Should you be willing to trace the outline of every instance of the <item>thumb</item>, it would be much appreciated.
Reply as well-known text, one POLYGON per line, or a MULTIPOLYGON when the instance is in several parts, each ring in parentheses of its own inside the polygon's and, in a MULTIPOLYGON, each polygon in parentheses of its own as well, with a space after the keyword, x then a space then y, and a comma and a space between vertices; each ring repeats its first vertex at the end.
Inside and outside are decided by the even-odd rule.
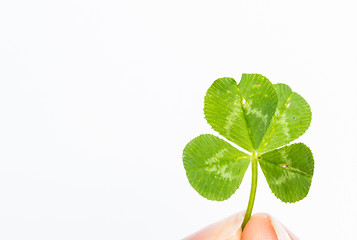
POLYGON ((239 213, 231 216, 221 221, 211 225, 192 235, 188 237, 184 238, 184 240, 299 240, 289 232, 288 232, 286 228, 275 219, 267 214, 262 213, 253 215, 245 227, 242 234, 241 226, 245 213, 244 211, 239 213))
POLYGON ((282 224, 278 221, 272 217, 267 214, 261 213, 252 216, 251 218, 245 227, 242 234, 242 240, 297 240, 297 238, 290 234, 282 224))

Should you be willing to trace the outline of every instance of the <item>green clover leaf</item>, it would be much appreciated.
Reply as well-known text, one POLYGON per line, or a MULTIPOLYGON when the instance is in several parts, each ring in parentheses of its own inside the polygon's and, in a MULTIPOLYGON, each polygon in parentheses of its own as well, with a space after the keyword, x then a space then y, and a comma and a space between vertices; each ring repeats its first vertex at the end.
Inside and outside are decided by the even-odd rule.
POLYGON ((193 188, 203 196, 208 199, 213 200, 223 200, 227 199, 237 190, 250 163, 250 156, 247 154, 240 151, 225 141, 215 136, 208 134, 203 134, 189 142, 184 150, 183 157, 183 161, 187 176, 193 188))
POLYGON ((251 153, 251 156, 237 149, 227 142, 215 136, 207 134, 201 135, 187 144, 183 152, 183 161, 189 183, 200 195, 208 199, 220 201, 228 199, 238 188, 251 161, 252 164, 252 185, 251 194, 245 218, 243 222, 243 228, 249 219, 253 207, 257 183, 257 164, 259 163, 270 187, 275 196, 284 202, 295 202, 304 198, 307 194, 310 187, 314 169, 314 161, 310 149, 302 143, 284 146, 302 135, 309 127, 311 120, 311 110, 307 102, 298 94, 292 91, 290 87, 284 84, 273 84, 265 77, 259 74, 243 74, 239 84, 232 78, 219 78, 209 87, 204 100, 204 114, 207 121, 212 127, 216 131, 225 138, 251 153))
POLYGON ((207 91, 204 103, 204 111, 206 120, 212 127, 216 131, 229 140, 235 143, 250 152, 257 150, 262 139, 271 121, 278 103, 278 96, 276 91, 268 79, 258 74, 243 74, 241 81, 238 86, 234 79, 230 78, 221 78, 216 80, 207 91))
POLYGON ((266 153, 261 156, 259 163, 267 181, 271 189, 275 196, 285 202, 295 202, 304 198, 308 194, 314 170, 314 163, 312 154, 309 148, 302 143, 297 143, 278 149, 266 153))
POLYGON ((284 84, 275 84, 274 86, 278 94, 279 101, 273 118, 269 127, 266 132, 259 149, 258 148, 258 152, 265 152, 270 151, 287 144, 301 136, 309 128, 311 121, 311 111, 310 107, 306 101, 298 94, 292 91, 288 85, 284 84))

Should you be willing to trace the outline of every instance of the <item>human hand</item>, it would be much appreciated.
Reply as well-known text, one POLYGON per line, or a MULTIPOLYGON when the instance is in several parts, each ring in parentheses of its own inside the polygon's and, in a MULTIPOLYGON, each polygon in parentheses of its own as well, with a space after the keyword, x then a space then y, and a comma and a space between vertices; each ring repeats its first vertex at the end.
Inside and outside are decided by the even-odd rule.
POLYGON ((213 224, 202 230, 184 239, 185 240, 299 240, 293 235, 281 224, 278 221, 267 214, 261 213, 253 215, 245 227, 243 231, 241 227, 245 212, 240 212, 217 223, 213 224))

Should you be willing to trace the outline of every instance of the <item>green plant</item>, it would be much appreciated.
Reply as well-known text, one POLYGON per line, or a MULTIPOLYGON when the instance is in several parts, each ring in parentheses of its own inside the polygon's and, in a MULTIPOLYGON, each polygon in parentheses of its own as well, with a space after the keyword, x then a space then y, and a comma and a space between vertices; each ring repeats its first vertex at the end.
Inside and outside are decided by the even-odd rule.
POLYGON ((216 80, 207 91, 204 101, 204 110, 205 118, 212 128, 228 140, 245 150, 239 150, 226 141, 211 134, 203 134, 190 141, 183 150, 183 162, 187 177, 192 187, 202 196, 210 200, 222 201, 228 199, 238 188, 250 163, 252 163, 252 177, 251 190, 247 209, 243 222, 243 229, 250 218, 253 208, 257 185, 258 169, 259 164, 272 191, 281 201, 290 203, 298 201, 306 197, 310 188, 314 169, 314 161, 310 149, 302 143, 286 145, 302 135, 309 127, 311 120, 311 110, 307 102, 298 94, 292 91, 288 85, 282 84, 273 84, 265 77, 259 74, 243 74, 239 84, 232 78, 221 78, 216 80))

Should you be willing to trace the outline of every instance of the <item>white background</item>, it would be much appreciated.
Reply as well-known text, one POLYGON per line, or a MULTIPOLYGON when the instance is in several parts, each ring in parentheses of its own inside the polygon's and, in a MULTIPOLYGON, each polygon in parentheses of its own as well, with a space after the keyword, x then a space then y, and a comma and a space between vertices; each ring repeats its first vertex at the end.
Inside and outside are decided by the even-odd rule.
POLYGON ((202 133, 214 133, 203 117, 203 97, 210 84, 219 77, 230 76, 239 81, 242 73, 262 73, 274 83, 281 82, 288 84, 305 98, 312 107, 313 119, 310 129, 300 139, 312 149, 315 159, 315 173, 309 195, 303 201, 293 204, 284 204, 274 197, 260 171, 260 176, 254 212, 269 212, 304 240, 313 239, 357 239, 356 227, 357 223, 357 159, 355 151, 357 146, 357 96, 356 92, 357 40, 356 28, 357 18, 355 1, 303 0, 298 1, 278 0, 197 1, 193 0, 169 1, 152 0, 112 1, 65 0, 59 1, 29 1, 1 0, 0 5, 0 239, 179 239, 211 223, 244 209, 247 204, 250 186, 250 173, 249 168, 240 188, 232 198, 223 202, 212 202, 201 197, 189 186, 181 160, 182 151, 187 142, 202 133))

